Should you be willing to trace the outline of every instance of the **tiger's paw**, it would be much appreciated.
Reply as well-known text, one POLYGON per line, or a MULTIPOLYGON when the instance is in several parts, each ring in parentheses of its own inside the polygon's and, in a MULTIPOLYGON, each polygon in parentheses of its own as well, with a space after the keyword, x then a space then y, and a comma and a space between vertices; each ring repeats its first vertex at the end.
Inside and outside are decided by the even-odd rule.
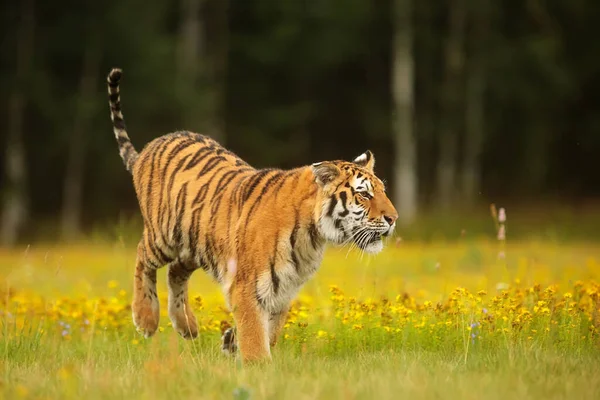
POLYGON ((153 336, 158 328, 159 322, 159 315, 153 311, 152 307, 133 307, 133 321, 137 331, 141 334, 146 338, 149 338, 153 336))
POLYGON ((180 336, 185 339, 190 340, 197 338, 199 332, 197 322, 195 316, 191 313, 183 314, 174 316, 176 315, 171 316, 173 326, 180 336))
POLYGON ((222 343, 221 350, 223 354, 230 356, 234 356, 237 351, 237 345, 235 335, 235 327, 230 327, 223 332, 222 339, 222 343))

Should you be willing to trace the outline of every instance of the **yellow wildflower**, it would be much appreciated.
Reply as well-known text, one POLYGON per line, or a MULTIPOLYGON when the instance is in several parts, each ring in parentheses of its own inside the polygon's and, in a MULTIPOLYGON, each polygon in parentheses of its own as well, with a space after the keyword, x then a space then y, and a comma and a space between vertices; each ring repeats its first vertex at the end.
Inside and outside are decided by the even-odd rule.
POLYGON ((107 286, 108 288, 113 289, 119 286, 119 282, 115 280, 110 280, 109 282, 108 280, 107 286))

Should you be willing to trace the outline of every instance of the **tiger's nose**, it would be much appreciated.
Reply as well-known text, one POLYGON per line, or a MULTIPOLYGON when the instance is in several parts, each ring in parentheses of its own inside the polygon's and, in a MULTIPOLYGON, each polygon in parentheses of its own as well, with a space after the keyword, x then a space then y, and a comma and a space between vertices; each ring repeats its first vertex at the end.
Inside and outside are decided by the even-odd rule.
POLYGON ((398 217, 397 213, 392 215, 384 215, 383 217, 387 223, 391 226, 394 224, 398 217))

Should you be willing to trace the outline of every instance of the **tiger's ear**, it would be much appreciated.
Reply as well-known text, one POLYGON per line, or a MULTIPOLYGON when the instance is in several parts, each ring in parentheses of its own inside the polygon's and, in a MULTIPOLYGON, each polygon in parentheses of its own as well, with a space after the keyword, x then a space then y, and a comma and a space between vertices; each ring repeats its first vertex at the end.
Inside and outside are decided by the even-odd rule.
POLYGON ((355 158, 353 162, 361 166, 362 167, 367 169, 372 172, 374 171, 375 159, 373 153, 369 150, 367 150, 367 151, 355 158))
POLYGON ((325 161, 327 162, 323 162, 313 163, 311 167, 316 181, 320 186, 324 186, 329 183, 336 179, 341 173, 340 169, 333 163, 325 161))

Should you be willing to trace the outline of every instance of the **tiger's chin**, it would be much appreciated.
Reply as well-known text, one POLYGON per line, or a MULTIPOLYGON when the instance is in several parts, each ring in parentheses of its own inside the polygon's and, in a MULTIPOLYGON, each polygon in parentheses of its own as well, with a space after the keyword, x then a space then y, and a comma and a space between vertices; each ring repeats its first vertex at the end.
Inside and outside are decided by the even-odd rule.
POLYGON ((359 247, 365 252, 371 254, 376 254, 382 251, 384 246, 383 245, 383 241, 381 236, 376 236, 368 242, 364 244, 360 244, 359 247))

